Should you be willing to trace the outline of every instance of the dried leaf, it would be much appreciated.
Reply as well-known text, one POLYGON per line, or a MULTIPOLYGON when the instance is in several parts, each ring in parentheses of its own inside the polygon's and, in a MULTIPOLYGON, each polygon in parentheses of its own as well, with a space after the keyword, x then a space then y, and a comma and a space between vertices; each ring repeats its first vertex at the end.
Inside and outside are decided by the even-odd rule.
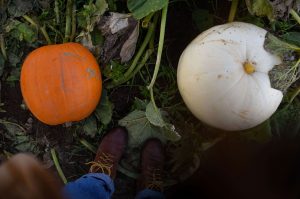
POLYGON ((122 47, 120 53, 121 61, 122 63, 127 62, 132 58, 135 52, 136 47, 139 34, 139 25, 137 24, 131 35, 129 37, 125 42, 122 47))
POLYGON ((300 1, 298 0, 284 0, 286 1, 278 0, 246 0, 246 2, 249 12, 254 15, 261 16, 266 16, 272 21, 276 19, 287 19, 289 15, 291 9, 293 9, 299 12, 300 8, 300 1))
POLYGON ((276 65, 269 73, 272 88, 278 89, 285 93, 290 86, 296 81, 300 78, 300 68, 299 63, 296 59, 296 53, 300 51, 300 47, 296 46, 297 45, 290 44, 281 40, 269 33, 267 33, 265 41, 264 46, 266 50, 272 53, 281 57, 283 61, 282 64, 276 65))
POLYGON ((101 20, 98 27, 101 31, 105 39, 102 50, 101 57, 101 61, 105 64, 109 63, 113 59, 120 59, 124 61, 129 61, 132 57, 134 53, 136 47, 136 43, 138 36, 138 22, 134 18, 127 14, 116 13, 110 12, 108 16, 104 16, 101 20), (123 52, 127 50, 129 52, 123 52))
POLYGON ((284 0, 286 1, 278 0, 272 0, 274 1, 270 1, 271 6, 272 5, 274 12, 275 17, 278 19, 278 18, 287 19, 289 15, 290 11, 292 8, 297 11, 299 11, 300 9, 300 1, 298 0, 284 0))

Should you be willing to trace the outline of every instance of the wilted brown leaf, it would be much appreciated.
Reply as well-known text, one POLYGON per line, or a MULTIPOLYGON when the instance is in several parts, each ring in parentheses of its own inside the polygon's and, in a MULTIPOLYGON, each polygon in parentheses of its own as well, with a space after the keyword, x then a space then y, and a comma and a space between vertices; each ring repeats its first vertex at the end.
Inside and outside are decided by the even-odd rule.
POLYGON ((101 31, 105 39, 104 44, 102 48, 101 59, 102 63, 106 64, 112 59, 121 59, 121 62, 126 62, 130 60, 134 53, 138 36, 138 21, 131 16, 127 14, 125 14, 110 12, 108 16, 103 16, 100 22, 98 27, 101 31))

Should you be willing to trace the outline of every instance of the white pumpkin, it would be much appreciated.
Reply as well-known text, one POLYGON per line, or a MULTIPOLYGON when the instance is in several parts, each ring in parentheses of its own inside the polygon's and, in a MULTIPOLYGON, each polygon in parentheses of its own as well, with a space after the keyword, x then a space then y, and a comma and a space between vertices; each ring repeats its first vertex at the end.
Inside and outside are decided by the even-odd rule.
POLYGON ((197 37, 189 44, 180 57, 177 74, 178 86, 181 95, 189 110, 200 120, 212 126, 229 131, 242 130, 256 126, 268 119, 277 109, 281 101, 283 96, 282 92, 271 87, 268 72, 276 65, 281 63, 281 59, 277 56, 273 55, 266 51, 263 47, 267 31, 254 25, 241 22, 235 22, 213 27, 204 32, 197 37))

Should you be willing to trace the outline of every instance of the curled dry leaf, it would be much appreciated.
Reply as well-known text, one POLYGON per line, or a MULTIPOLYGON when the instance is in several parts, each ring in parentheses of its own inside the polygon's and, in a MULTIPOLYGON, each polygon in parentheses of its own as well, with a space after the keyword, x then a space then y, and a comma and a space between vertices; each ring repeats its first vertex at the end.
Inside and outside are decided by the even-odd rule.
POLYGON ((246 2, 249 12, 254 15, 261 16, 266 16, 271 20, 279 19, 283 19, 287 20, 288 17, 291 9, 293 9, 298 12, 300 11, 300 1, 298 0, 284 0, 286 1, 278 0, 246 0, 246 2))
POLYGON ((125 14, 110 12, 109 15, 102 17, 98 26, 102 33, 105 38, 104 44, 102 50, 101 56, 101 60, 104 64, 108 63, 112 59, 121 59, 121 62, 126 62, 130 60, 134 54, 139 33, 138 21, 128 14, 125 14))

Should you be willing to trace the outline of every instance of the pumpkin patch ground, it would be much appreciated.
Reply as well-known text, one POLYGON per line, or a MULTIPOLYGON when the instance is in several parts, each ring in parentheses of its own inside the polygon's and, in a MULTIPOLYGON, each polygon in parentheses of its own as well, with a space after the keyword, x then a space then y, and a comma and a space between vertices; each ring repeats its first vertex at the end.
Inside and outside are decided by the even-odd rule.
POLYGON ((227 1, 215 0, 198 1, 194 0, 152 0, 37 0, 2 0, 0 7, 0 162, 5 161, 15 154, 22 152, 32 153, 63 183, 73 181, 89 171, 87 163, 93 160, 98 144, 109 129, 116 126, 124 126, 129 132, 129 144, 118 168, 114 198, 134 198, 136 190, 136 180, 139 174, 140 151, 147 138, 156 137, 164 143, 166 150, 166 160, 164 180, 166 198, 276 198, 295 199, 300 197, 300 24, 300 1, 238 0, 227 1), (259 39, 259 34, 250 37, 234 32, 235 38, 228 37, 226 30, 238 31, 234 21, 243 22, 248 27, 255 27, 265 34, 259 39), (228 63, 244 53, 248 56, 235 70, 249 76, 237 77, 228 63), (260 62, 267 63, 270 58, 278 59, 262 78, 258 66, 260 62), (267 89, 280 93, 275 106, 267 110, 273 93, 267 89), (242 44, 246 37, 249 48, 229 48, 239 42, 242 44), (261 88, 249 94, 246 89, 234 90, 237 86, 250 89, 261 88), (254 52, 264 52, 272 57, 262 56, 254 52), (240 78, 254 78, 246 82, 240 78), (223 30, 218 25, 224 25, 228 27, 223 30), (253 74, 260 76, 256 80, 253 74), (239 116, 238 122, 233 118, 239 116), (258 98, 263 100, 257 103, 258 98))

